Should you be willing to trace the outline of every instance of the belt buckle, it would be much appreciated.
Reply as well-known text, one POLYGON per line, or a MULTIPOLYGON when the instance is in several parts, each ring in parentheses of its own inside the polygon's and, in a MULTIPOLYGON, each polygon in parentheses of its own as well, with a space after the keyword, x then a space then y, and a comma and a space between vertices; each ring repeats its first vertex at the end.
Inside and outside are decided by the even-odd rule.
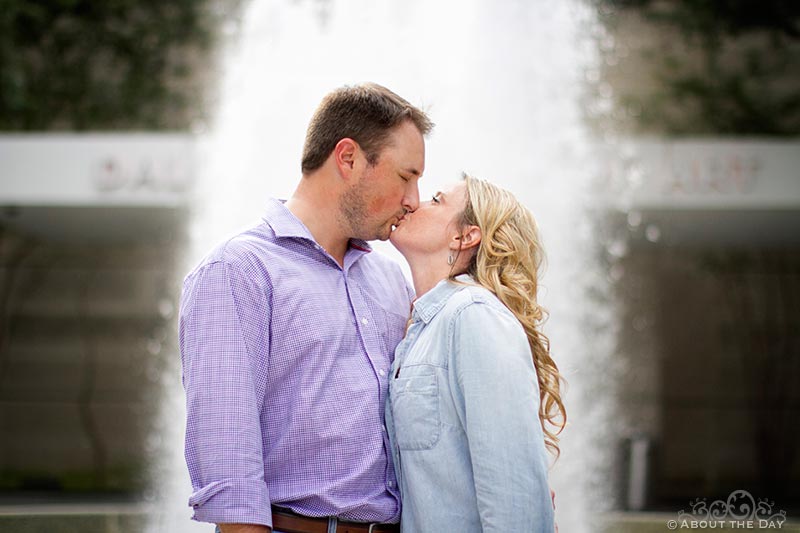
POLYGON ((379 524, 377 523, 370 523, 369 526, 368 533, 373 533, 374 527, 379 524))

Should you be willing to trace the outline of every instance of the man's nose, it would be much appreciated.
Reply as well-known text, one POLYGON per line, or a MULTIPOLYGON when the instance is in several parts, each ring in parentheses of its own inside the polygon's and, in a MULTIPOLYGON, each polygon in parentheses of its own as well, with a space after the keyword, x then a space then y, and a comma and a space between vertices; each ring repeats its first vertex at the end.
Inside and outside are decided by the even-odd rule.
POLYGON ((407 211, 412 212, 416 210, 419 206, 419 193, 417 180, 410 181, 403 199, 403 206, 407 211))

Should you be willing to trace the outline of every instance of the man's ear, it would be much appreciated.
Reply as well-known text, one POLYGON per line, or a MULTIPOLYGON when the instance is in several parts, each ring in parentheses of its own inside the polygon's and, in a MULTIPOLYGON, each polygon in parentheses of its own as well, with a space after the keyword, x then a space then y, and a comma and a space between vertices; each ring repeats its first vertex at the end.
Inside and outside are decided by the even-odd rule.
POLYGON ((480 228, 477 226, 473 225, 462 230, 461 234, 453 237, 450 244, 450 249, 457 250, 464 250, 476 247, 481 241, 482 236, 480 228))
POLYGON ((343 138, 335 145, 333 152, 334 161, 339 172, 343 178, 348 179, 353 173, 357 165, 357 156, 360 150, 358 143, 352 139, 348 138, 343 138))

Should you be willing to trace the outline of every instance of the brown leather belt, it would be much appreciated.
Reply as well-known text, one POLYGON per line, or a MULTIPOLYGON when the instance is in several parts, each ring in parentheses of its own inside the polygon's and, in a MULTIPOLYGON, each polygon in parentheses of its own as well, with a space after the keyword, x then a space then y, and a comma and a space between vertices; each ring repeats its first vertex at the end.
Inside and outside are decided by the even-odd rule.
MULTIPOLYGON (((328 518, 314 518, 302 516, 280 509, 273 507, 272 511, 273 529, 283 533, 328 533, 328 518)), ((336 533, 399 533, 400 529, 398 524, 375 524, 339 521, 337 523, 336 533)))

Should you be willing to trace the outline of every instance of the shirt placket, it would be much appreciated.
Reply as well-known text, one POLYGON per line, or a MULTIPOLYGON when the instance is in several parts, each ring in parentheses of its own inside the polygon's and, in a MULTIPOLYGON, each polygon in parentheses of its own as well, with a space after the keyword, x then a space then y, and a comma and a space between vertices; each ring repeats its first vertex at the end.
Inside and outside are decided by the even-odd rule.
POLYGON ((382 437, 387 459, 387 464, 385 474, 385 482, 390 491, 399 499, 398 489, 395 484, 395 478, 392 474, 393 467, 389 459, 391 452, 391 446, 385 421, 385 404, 391 370, 388 354, 382 356, 383 350, 377 325, 358 289, 358 283, 350 273, 351 269, 346 267, 343 272, 346 290, 355 317, 357 329, 365 352, 369 361, 378 385, 378 392, 382 437))

